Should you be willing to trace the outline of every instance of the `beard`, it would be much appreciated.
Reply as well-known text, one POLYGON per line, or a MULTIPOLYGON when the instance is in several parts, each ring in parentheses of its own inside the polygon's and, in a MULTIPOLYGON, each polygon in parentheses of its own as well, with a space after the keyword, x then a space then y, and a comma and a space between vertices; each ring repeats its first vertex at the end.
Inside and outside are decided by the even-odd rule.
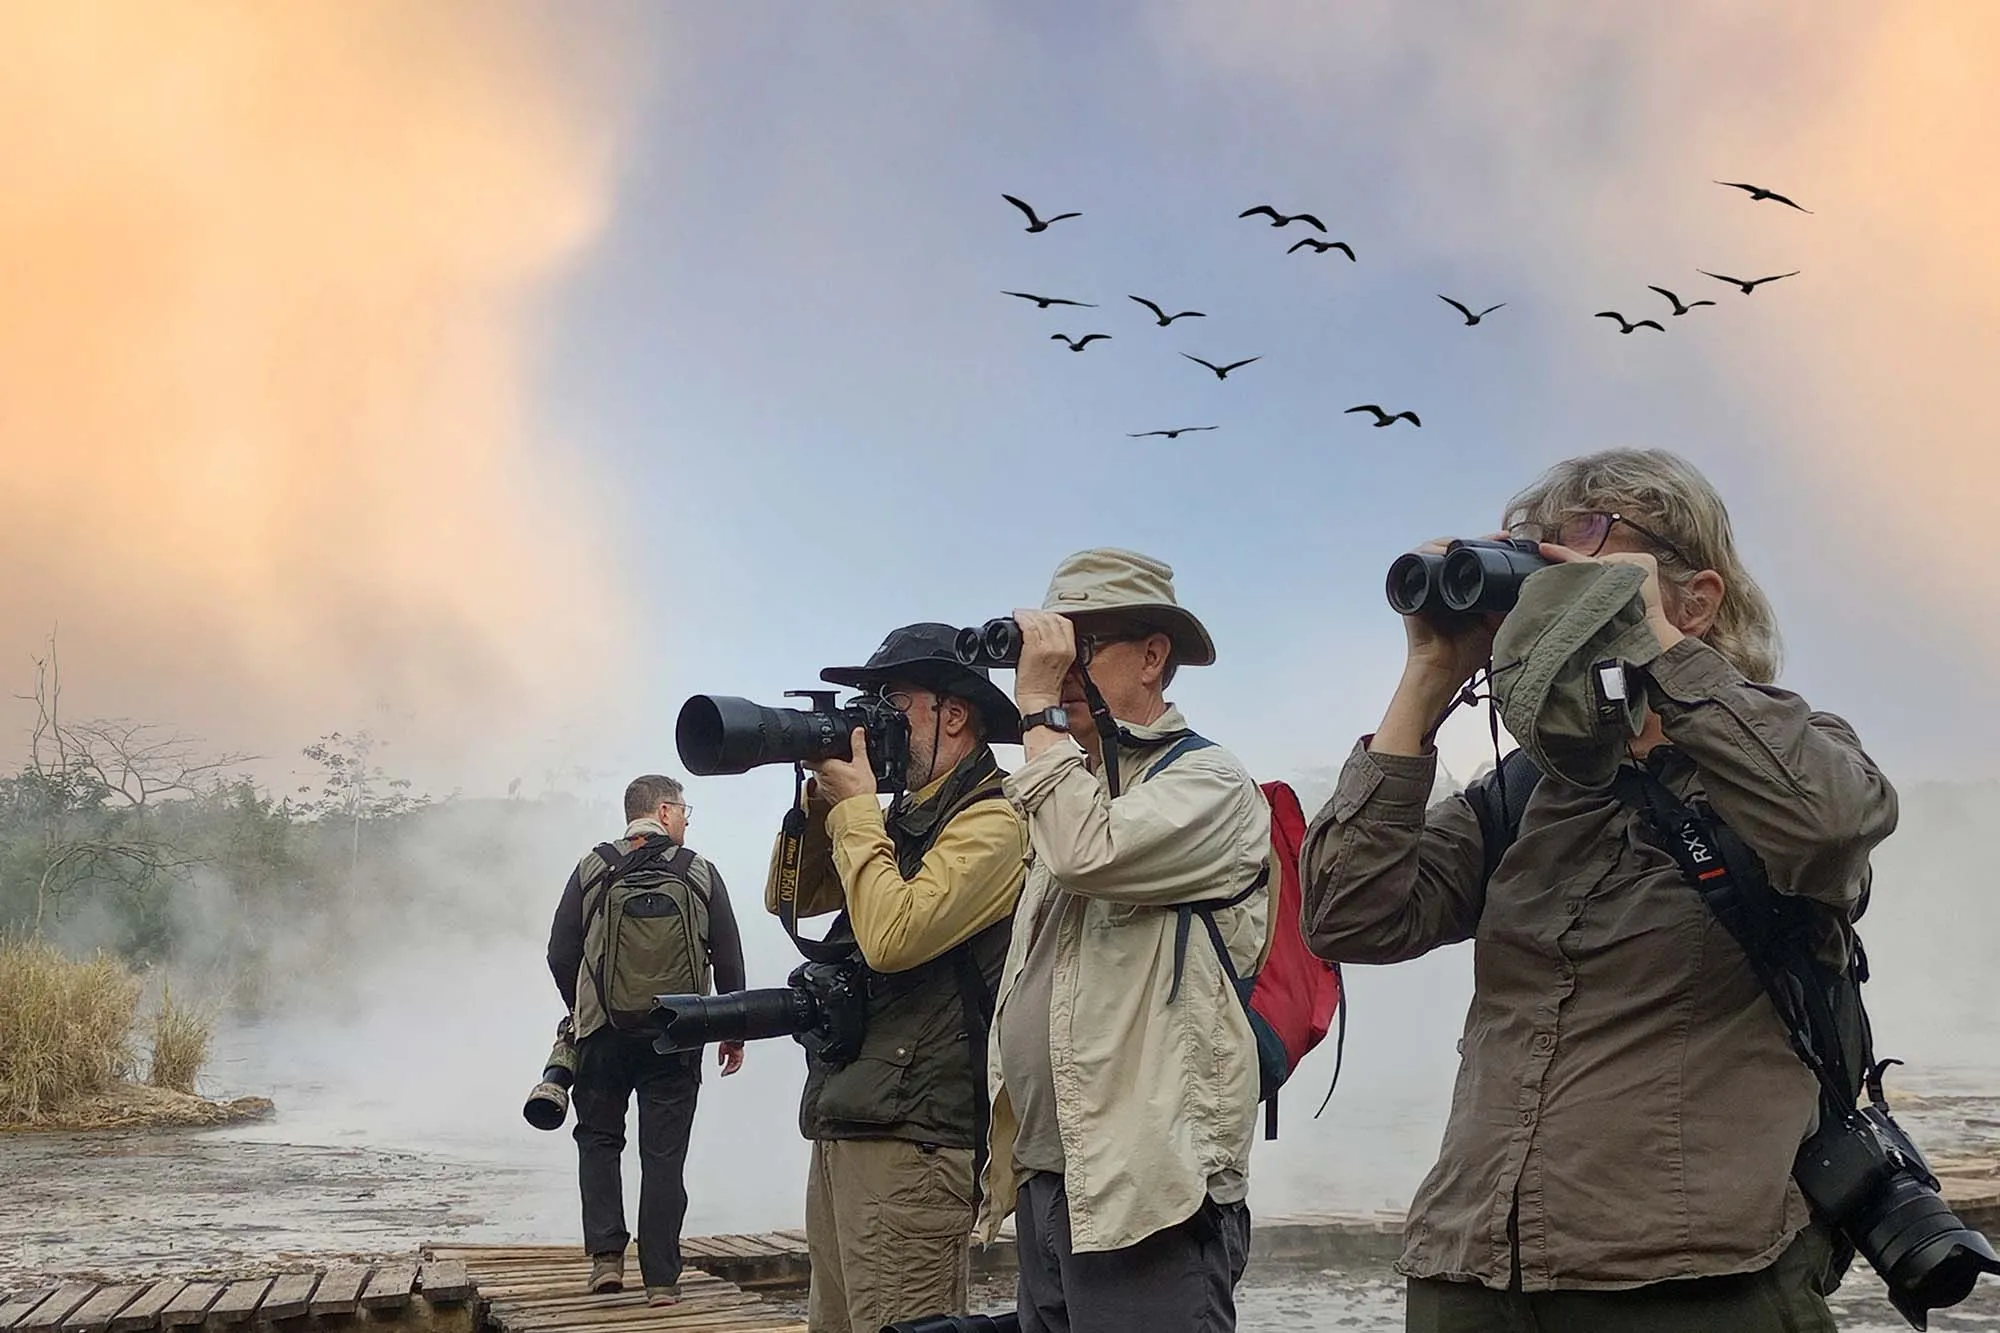
POLYGON ((908 790, 914 793, 929 784, 935 776, 933 770, 936 759, 936 748, 935 741, 928 728, 922 728, 911 727, 906 785, 908 790))

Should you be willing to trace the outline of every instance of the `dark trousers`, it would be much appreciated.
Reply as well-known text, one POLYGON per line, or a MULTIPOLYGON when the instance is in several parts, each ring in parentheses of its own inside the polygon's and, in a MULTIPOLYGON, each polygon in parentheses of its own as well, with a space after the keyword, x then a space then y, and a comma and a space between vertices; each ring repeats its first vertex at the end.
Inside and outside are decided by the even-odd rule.
POLYGON ((1244 1203, 1221 1205, 1206 1200, 1192 1217, 1119 1250, 1078 1254, 1072 1250, 1068 1200, 1062 1176, 1036 1171, 1020 1185, 1015 1222, 1018 1252, 1017 1305, 1022 1333, 1225 1333, 1236 1326, 1233 1290, 1246 1265, 1250 1231, 1249 1211, 1244 1203))
POLYGON ((651 1035, 606 1028, 580 1041, 572 1097, 579 1162, 584 1242, 589 1254, 623 1253, 630 1239, 625 1220, 621 1167, 628 1107, 632 1092, 637 1091, 641 1180, 639 1216, 639 1257, 643 1280, 648 1287, 676 1284, 682 1269, 680 1238, 687 1205, 684 1170, 700 1079, 700 1051, 662 1055, 653 1051, 651 1035))
POLYGON ((1577 1290, 1532 1292, 1493 1290, 1475 1283, 1430 1279, 1409 1280, 1406 1333, 1686 1333, 1835 1333, 1836 1325, 1820 1291, 1826 1277, 1830 1246, 1825 1232, 1809 1226, 1770 1266, 1756 1272, 1718 1277, 1671 1280, 1620 1291, 1577 1290))

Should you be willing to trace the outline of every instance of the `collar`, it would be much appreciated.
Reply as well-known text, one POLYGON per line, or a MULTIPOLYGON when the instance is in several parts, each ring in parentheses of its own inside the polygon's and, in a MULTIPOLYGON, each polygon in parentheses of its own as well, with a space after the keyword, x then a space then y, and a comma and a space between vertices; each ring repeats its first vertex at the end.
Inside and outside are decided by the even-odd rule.
POLYGON ((629 822, 621 838, 628 840, 642 836, 668 838, 671 842, 671 836, 660 821, 652 817, 646 816, 629 822))
POLYGON ((955 804, 962 794, 997 776, 998 766, 989 745, 981 744, 949 772, 914 793, 903 793, 893 800, 885 816, 885 822, 908 833, 920 836, 927 833, 941 814, 955 804))
POLYGON ((1142 749, 1160 745, 1177 738, 1188 730, 1185 718, 1176 705, 1168 703, 1164 712, 1152 723, 1146 726, 1118 721, 1118 735, 1121 745, 1129 748, 1142 749))

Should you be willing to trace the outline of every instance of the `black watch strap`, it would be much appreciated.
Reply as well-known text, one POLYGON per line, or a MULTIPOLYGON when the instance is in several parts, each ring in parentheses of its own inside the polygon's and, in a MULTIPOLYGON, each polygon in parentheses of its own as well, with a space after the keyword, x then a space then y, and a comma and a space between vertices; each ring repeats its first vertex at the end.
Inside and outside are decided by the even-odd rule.
POLYGON ((1021 720, 1021 730, 1023 734, 1035 727, 1044 726, 1061 733, 1067 734, 1071 731, 1067 710, 1059 706, 1052 706, 1023 716, 1021 720))

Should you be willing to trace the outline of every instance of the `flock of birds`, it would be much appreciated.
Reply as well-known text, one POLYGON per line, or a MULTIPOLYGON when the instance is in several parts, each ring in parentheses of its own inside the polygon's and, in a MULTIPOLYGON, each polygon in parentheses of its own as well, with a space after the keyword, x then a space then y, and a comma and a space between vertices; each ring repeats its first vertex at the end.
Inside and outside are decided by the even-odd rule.
MULTIPOLYGON (((1287 255, 1307 248, 1320 255, 1338 250, 1351 262, 1357 261, 1352 245, 1330 238, 1325 222, 1310 212, 1285 214, 1268 204, 1259 204, 1239 212, 1238 219, 1268 218, 1270 227, 1281 229, 1300 222, 1322 234, 1304 237, 1288 248, 1287 255)), ((1084 216, 1078 210, 1041 217, 1028 202, 1007 193, 1001 197, 1026 217, 1028 234, 1046 232, 1054 223, 1084 216)), ((1418 429, 1423 424, 1414 410, 1390 412, 1378 404, 1364 403, 1345 409, 1345 414, 1371 413, 1374 428, 1385 428, 1405 419, 1418 429)), ((1783 194, 1750 182, 1717 181, 1713 183, 1747 192, 1752 202, 1773 201, 1807 214, 1811 212, 1783 194)), ((1178 320, 1207 317, 1196 309, 1169 312, 1161 304, 1136 294, 1127 298, 1148 310, 1158 327, 1168 328, 1178 320)), ((1798 270, 1748 280, 1697 268, 1703 276, 1732 285, 1745 295, 1753 295, 1757 287, 1799 274, 1798 270)), ((1004 291, 1004 295, 1033 302, 1040 311, 1060 307, 1096 309, 1095 303, 1022 291, 1004 291)), ((1461 316, 1466 327, 1474 327, 1509 303, 1503 301, 1475 311, 1465 303, 1441 293, 1437 296, 1461 316)), ((1672 308, 1670 318, 1685 316, 1698 307, 1717 305, 1713 299, 1684 300, 1672 290, 1654 284, 1647 289, 1667 299, 1672 308)), ((1620 311, 1604 310, 1592 317, 1615 320, 1624 336, 1643 328, 1664 332, 1666 327, 1654 318, 1627 319, 1620 311)), ((1263 359, 1256 355, 1221 365, 1182 351, 1181 356, 1211 371, 1220 382, 1239 369, 1263 359)), ((1077 337, 1062 333, 1050 334, 1050 340, 1061 342, 1073 353, 1080 353, 1095 342, 1112 340, 1112 334, 1093 332, 1077 337)), ((1214 424, 1128 433, 1129 438, 1162 437, 1172 441, 1187 433, 1219 429, 1214 424)))

